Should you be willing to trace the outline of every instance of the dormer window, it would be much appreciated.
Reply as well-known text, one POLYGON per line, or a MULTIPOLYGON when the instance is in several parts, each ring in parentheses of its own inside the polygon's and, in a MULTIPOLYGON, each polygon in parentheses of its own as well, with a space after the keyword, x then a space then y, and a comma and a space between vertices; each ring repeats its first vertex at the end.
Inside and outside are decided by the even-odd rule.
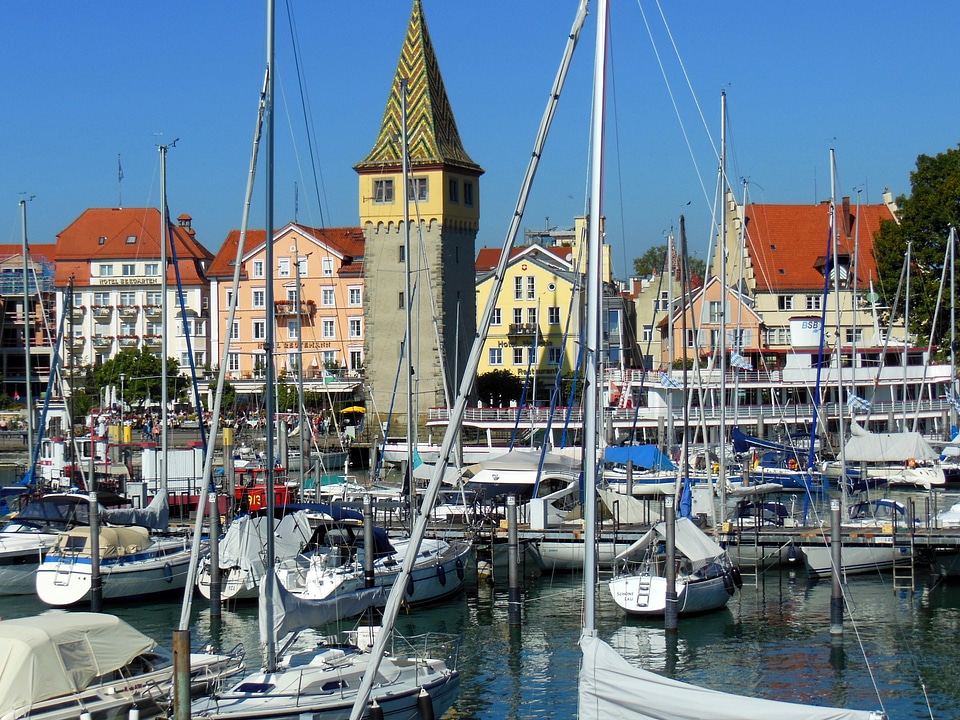
POLYGON ((126 244, 135 244, 137 241, 137 236, 135 235, 130 235, 126 237, 126 244))
POLYGON ((100 245, 104 245, 106 240, 106 237, 104 236, 100 236, 98 239, 98 244, 100 245))

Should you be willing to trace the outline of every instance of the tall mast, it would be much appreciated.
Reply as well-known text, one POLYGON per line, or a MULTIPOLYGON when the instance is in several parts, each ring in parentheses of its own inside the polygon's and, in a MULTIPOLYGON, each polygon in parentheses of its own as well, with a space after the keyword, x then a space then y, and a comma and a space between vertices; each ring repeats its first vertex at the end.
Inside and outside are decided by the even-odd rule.
POLYGON ((410 509, 409 526, 412 531, 414 519, 418 511, 416 489, 413 475, 415 439, 413 358, 412 316, 411 255, 409 201, 409 162, 407 128, 407 78, 400 79, 401 125, 401 156, 402 184, 401 195, 403 205, 405 286, 404 297, 405 335, 403 360, 405 371, 407 390, 406 405, 407 423, 406 434, 408 459, 406 470, 410 509))
POLYGON ((595 542, 596 530, 596 478, 598 470, 598 436, 597 431, 600 388, 598 374, 601 338, 600 317, 601 288, 600 283, 603 205, 602 189, 604 138, 604 119, 608 5, 607 0, 598 3, 592 113, 590 201, 586 280, 586 347, 585 386, 587 390, 584 403, 583 438, 584 524, 584 572, 585 596, 583 633, 593 636, 596 632, 597 558, 595 542))
MULTIPOLYGON (((265 381, 264 404, 266 415, 266 453, 265 486, 267 517, 272 524, 275 513, 274 476, 274 403, 275 394, 274 379, 274 359, 273 355, 275 331, 274 276, 274 158, 275 12, 275 0, 267 0, 267 73, 264 112, 265 126, 265 261, 267 279, 265 291, 267 314, 264 343, 265 381)), ((274 532, 267 532, 265 567, 272 574, 275 566, 274 532)), ((265 654, 265 663, 268 670, 273 671, 276 667, 276 640, 270 632, 265 654)), ((267 603, 270 617, 266 618, 267 627, 273 627, 272 609, 267 603)))
MULTIPOLYGON (((720 315, 720 364, 719 433, 719 475, 718 479, 719 491, 720 518, 722 523, 725 514, 727 469, 726 460, 726 336, 727 272, 726 264, 727 254, 727 206, 726 151, 726 93, 721 91, 721 145, 720 168, 722 202, 721 207, 721 241, 719 250, 721 254, 721 267, 720 278, 721 282, 720 315)), ((715 523, 715 529, 720 524, 715 523)))
POLYGON ((31 334, 30 287, 29 256, 27 234, 26 198, 19 201, 21 211, 22 229, 23 275, 24 284, 23 289, 24 344, 25 352, 25 377, 26 387, 25 396, 27 411, 27 447, 29 452, 33 454, 33 433, 34 419, 32 398, 31 355, 31 334))
POLYGON ((161 446, 159 455, 161 472, 160 477, 160 484, 163 489, 168 489, 168 469, 167 465, 168 451, 168 359, 168 337, 169 333, 167 285, 168 261, 167 249, 169 226, 166 192, 166 155, 169 146, 162 144, 159 148, 160 156, 160 200, 161 230, 160 237, 161 295, 161 326, 162 330, 161 345, 161 446))
POLYGON ((839 443, 841 466, 840 480, 842 509, 842 517, 846 518, 848 507, 848 496, 846 471, 843 390, 841 318, 840 271, 838 264, 838 227, 836 205, 836 166, 834 149, 830 148, 831 195, 830 212, 831 256, 826 265, 827 271, 833 273, 834 296, 836 324, 835 328, 836 346, 837 397, 839 443))

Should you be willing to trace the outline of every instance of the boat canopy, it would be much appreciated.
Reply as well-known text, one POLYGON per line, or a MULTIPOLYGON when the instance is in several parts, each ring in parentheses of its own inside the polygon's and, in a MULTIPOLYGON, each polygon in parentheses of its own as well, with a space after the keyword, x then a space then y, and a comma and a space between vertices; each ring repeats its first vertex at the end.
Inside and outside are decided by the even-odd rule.
POLYGON ((645 445, 636 445, 614 446, 607 447, 604 452, 604 462, 626 465, 631 460, 634 466, 656 471, 668 471, 677 470, 674 464, 656 445, 649 444, 645 445))
POLYGON ((0 621, 0 717, 17 709, 24 709, 42 701, 84 690, 95 678, 122 668, 139 655, 155 648, 155 642, 115 616, 109 614, 52 610, 37 616, 0 621))
POLYGON ((919 432, 871 433, 854 421, 851 425, 851 437, 843 447, 846 462, 905 462, 911 459, 918 461, 936 461, 940 456, 919 432))
POLYGON ((579 683, 579 720, 608 720, 615 718, 638 720, 699 720, 704 717, 713 720, 831 720, 881 720, 885 714, 880 711, 851 710, 785 702, 727 693, 681 682, 631 665, 599 637, 584 633, 579 641, 583 655, 579 683))
MULTIPOLYGON (((695 569, 724 554, 725 550, 699 529, 695 523, 687 517, 676 518, 675 527, 675 543, 677 551, 690 560, 695 569)), ((666 522, 660 522, 615 558, 619 562, 633 555, 645 552, 652 543, 666 538, 666 522)))
POLYGON ((780 452, 788 456, 806 453, 807 449, 805 448, 782 444, 756 437, 743 432, 737 427, 733 427, 731 436, 734 452, 738 454, 744 453, 752 447, 766 449, 780 452))
MULTIPOLYGON (((144 550, 152 544, 147 528, 135 527, 101 527, 99 534, 99 554, 101 559, 116 558, 135 554, 144 550)), ((59 533, 52 554, 74 554, 83 557, 91 557, 90 527, 86 526, 59 533)))

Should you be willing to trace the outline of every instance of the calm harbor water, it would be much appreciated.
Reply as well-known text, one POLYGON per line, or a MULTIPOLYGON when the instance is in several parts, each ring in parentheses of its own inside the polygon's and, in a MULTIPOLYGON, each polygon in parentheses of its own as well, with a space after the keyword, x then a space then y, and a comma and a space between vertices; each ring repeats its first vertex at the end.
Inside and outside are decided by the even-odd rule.
MULTIPOLYGON (((600 582, 597 620, 599 633, 633 663, 676 678, 732 692, 786 700, 885 710, 890 719, 960 718, 960 584, 940 584, 911 594, 895 594, 888 576, 851 578, 847 587, 849 614, 841 643, 832 643, 829 631, 830 583, 809 584, 802 571, 767 572, 756 586, 745 586, 722 611, 682 620, 677 635, 668 637, 660 622, 625 618, 610 599, 605 582, 600 582)), ((455 707, 446 717, 467 720, 575 717, 579 635, 583 590, 579 575, 559 575, 526 583, 521 628, 508 626, 506 588, 475 587, 462 596, 432 608, 415 609, 399 617, 398 631, 410 635, 431 630, 461 634, 462 691, 455 707)), ((209 611, 202 598, 194 599, 192 641, 197 646, 213 641, 226 650, 243 641, 251 668, 260 663, 255 604, 225 609, 219 634, 212 634, 209 611)), ((168 647, 180 614, 179 600, 169 597, 166 601, 105 607, 168 647)), ((34 597, 1 597, 0 616, 15 617, 40 613, 46 608, 34 597)))

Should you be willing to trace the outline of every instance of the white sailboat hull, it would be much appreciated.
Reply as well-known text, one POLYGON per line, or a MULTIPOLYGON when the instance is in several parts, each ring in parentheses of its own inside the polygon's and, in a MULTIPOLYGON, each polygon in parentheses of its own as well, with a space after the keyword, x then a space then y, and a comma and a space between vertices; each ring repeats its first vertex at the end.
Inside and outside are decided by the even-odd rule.
MULTIPOLYGON (((136 555, 101 560, 102 596, 104 600, 132 599, 183 590, 185 586, 191 557, 190 541, 185 537, 157 539, 147 551, 136 555)), ((92 564, 89 556, 55 554, 50 551, 36 572, 36 592, 41 601, 51 606, 70 606, 90 599, 92 564)))
MULTIPOLYGON (((629 614, 636 615, 663 615, 666 608, 667 581, 664 577, 647 574, 619 576, 611 580, 609 585, 612 596, 619 607, 629 614)), ((681 614, 690 614, 719 609, 726 605, 734 591, 733 580, 727 575, 701 580, 692 580, 678 577, 675 583, 675 589, 677 600, 677 612, 681 614)))
MULTIPOLYGON (((841 551, 841 563, 842 571, 846 574, 862 574, 871 572, 892 570, 895 559, 902 554, 902 549, 889 545, 853 546, 844 546, 841 551)), ((832 550, 829 545, 821 546, 805 546, 801 548, 807 567, 808 575, 815 578, 828 577, 832 574, 832 550)))
POLYGON ((56 534, 38 533, 5 533, 0 536, 0 595, 33 594, 36 587, 36 573, 46 553, 56 540, 56 534))

